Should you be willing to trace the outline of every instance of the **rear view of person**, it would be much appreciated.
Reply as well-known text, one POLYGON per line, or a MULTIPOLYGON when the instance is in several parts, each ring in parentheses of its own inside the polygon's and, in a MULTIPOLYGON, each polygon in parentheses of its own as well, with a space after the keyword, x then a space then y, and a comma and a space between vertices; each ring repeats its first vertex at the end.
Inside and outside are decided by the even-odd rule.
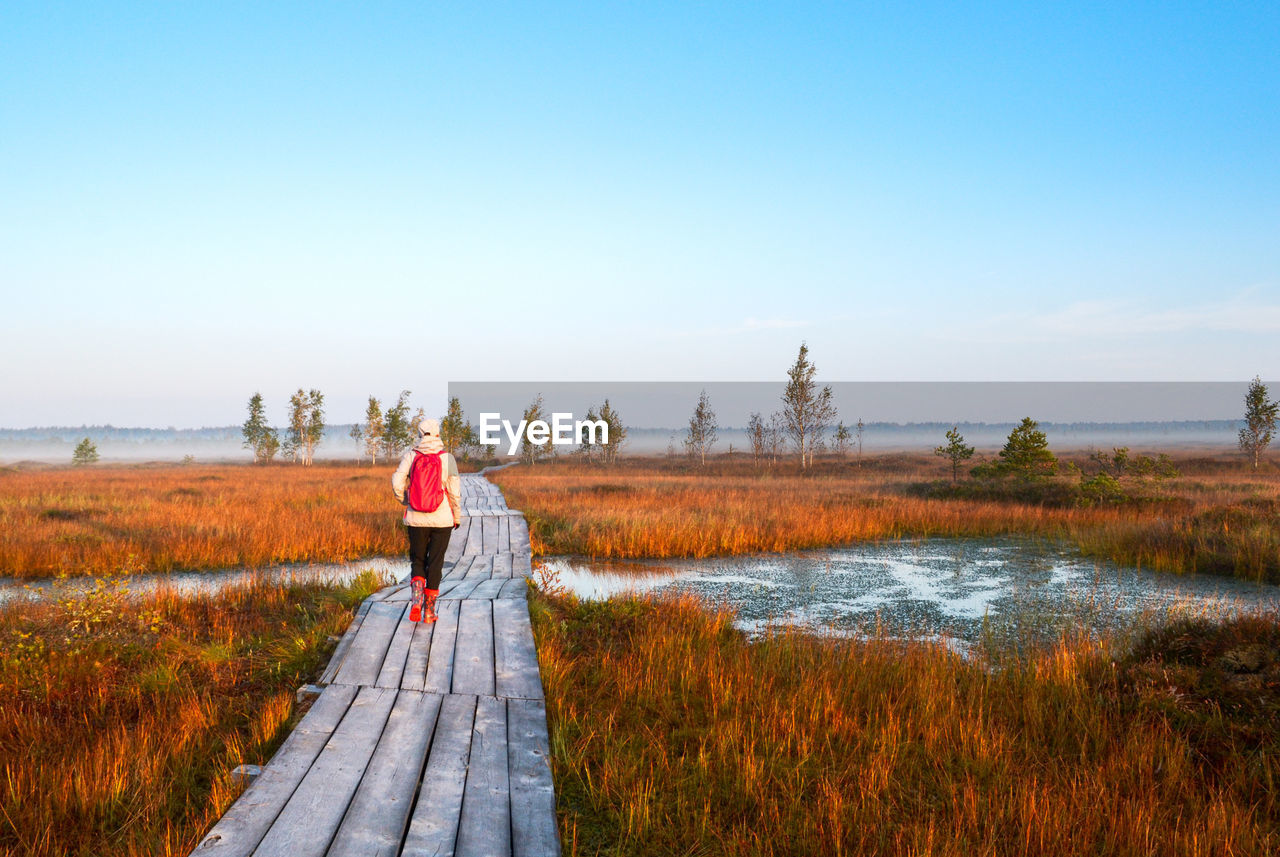
POLYGON ((427 418, 418 423, 418 444, 404 454, 392 478, 394 495, 405 507, 402 520, 407 529, 411 567, 412 597, 409 621, 435 622, 437 616, 435 609, 445 553, 453 530, 460 526, 460 480, 456 461, 452 455, 444 451, 438 420, 427 418))

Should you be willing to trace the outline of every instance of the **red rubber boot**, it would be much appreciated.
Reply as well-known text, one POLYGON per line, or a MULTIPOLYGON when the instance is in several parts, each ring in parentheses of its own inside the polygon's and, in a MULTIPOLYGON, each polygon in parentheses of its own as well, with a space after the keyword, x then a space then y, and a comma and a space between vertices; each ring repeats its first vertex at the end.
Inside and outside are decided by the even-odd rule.
POLYGON ((409 621, 413 622, 417 622, 421 620, 425 595, 425 579, 418 577, 414 577, 411 581, 412 593, 411 602, 411 606, 409 614, 409 621))
POLYGON ((437 621, 438 615, 435 607, 438 595, 438 590, 434 589, 425 589, 425 602, 422 622, 431 623, 437 621))

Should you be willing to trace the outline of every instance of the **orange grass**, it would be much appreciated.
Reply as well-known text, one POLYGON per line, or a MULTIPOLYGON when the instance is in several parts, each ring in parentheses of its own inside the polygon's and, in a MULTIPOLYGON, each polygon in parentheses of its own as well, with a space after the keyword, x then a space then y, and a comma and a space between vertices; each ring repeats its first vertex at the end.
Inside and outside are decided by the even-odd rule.
POLYGON ((1093 507, 924 495, 929 482, 945 477, 946 465, 921 456, 886 456, 868 460, 865 467, 829 462, 802 476, 792 466, 756 469, 748 463, 720 462, 701 470, 662 460, 632 460, 613 469, 567 461, 507 469, 493 475, 512 507, 524 510, 531 523, 533 547, 539 553, 573 553, 605 558, 696 557, 805 549, 900 537, 1029 535, 1074 541, 1084 551, 1125 563, 1174 571, 1205 571, 1280 581, 1280 484, 1275 467, 1260 475, 1242 471, 1237 461, 1194 460, 1181 462, 1192 474, 1166 482, 1130 483, 1131 502, 1093 507))
POLYGON ((404 535, 398 524, 400 508, 390 492, 391 467, 327 463, 311 467, 232 465, 210 466, 127 466, 0 471, 0 574, 22 577, 126 571, 162 571, 310 561, 341 561, 404 550, 404 535))
POLYGON ((1152 634, 1138 655, 1112 660, 1114 644, 1072 639, 991 670, 927 644, 837 641, 784 632, 751 644, 732 628, 729 614, 710 612, 686 596, 585 603, 569 597, 534 595, 531 605, 547 704, 559 815, 566 855, 1152 855, 1265 855, 1280 849, 1280 662, 1280 615, 1261 616, 1224 624, 1185 624, 1152 634), (1262 650, 1271 666, 1252 674, 1218 670, 1223 653, 1243 647, 1262 650))
POLYGON ((317 673, 327 651, 327 636, 342 632, 351 618, 351 607, 379 585, 371 573, 344 587, 260 584, 235 588, 215 596, 183 597, 165 591, 135 598, 109 584, 99 584, 89 595, 11 604, 0 609, 0 853, 56 857, 67 855, 186 855, 239 793, 228 774, 239 763, 263 763, 288 731, 296 687, 317 673))

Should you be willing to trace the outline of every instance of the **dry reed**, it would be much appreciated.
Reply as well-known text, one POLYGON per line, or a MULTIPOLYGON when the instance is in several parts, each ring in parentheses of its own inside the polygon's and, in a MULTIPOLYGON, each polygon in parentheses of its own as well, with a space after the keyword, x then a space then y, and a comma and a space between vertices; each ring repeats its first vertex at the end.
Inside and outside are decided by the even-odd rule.
POLYGON ((380 583, 370 574, 347 586, 252 584, 214 595, 189 597, 163 591, 136 597, 112 583, 97 583, 87 593, 11 603, 0 609, 0 729, 0 853, 39 856, 186 855, 239 793, 229 774, 237 764, 264 762, 287 732, 294 709, 294 690, 317 673, 328 647, 327 636, 340 633, 350 621, 352 607, 380 583))
POLYGON ((405 539, 397 523, 400 508, 390 493, 390 467, 328 464, 311 467, 234 465, 101 467, 0 471, 0 574, 27 577, 61 574, 82 575, 122 571, 167 571, 314 561, 341 561, 402 551, 405 539))
POLYGON ((513 508, 521 508, 530 520, 534 550, 540 553, 571 553, 603 558, 698 557, 806 549, 901 537, 982 537, 1012 534, 1071 540, 1087 553, 1124 563, 1172 571, 1201 571, 1280 581, 1280 481, 1271 470, 1261 475, 1244 472, 1234 460, 1190 459, 1181 462, 1190 474, 1167 482, 1135 482, 1125 486, 1133 494, 1126 503, 1089 506, 928 495, 946 468, 921 456, 888 456, 867 460, 866 466, 829 462, 802 476, 791 467, 753 468, 749 464, 720 462, 701 470, 662 460, 632 461, 610 468, 565 461, 504 470, 493 475, 513 508))
POLYGON ((1279 618, 1273 615, 1210 627, 1186 626, 1154 634, 1143 655, 1126 657, 1086 639, 1072 639, 991 670, 929 644, 837 641, 784 632, 751 644, 732 628, 729 614, 708 611, 688 597, 585 602, 539 594, 531 602, 548 711, 559 812, 566 855, 1095 855, 1265 855, 1280 847, 1280 741, 1279 618), (1265 667, 1252 673, 1218 669, 1223 654, 1242 649, 1263 651, 1265 667))

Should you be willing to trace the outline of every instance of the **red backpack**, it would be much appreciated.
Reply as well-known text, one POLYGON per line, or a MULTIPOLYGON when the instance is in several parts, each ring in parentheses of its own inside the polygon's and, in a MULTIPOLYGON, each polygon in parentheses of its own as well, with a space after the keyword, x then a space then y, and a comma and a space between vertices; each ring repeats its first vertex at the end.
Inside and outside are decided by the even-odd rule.
POLYGON ((428 454, 415 450, 415 459, 411 467, 409 475, 408 501, 411 509, 420 512, 434 512, 439 508, 444 499, 445 492, 442 483, 443 457, 444 452, 428 454))

